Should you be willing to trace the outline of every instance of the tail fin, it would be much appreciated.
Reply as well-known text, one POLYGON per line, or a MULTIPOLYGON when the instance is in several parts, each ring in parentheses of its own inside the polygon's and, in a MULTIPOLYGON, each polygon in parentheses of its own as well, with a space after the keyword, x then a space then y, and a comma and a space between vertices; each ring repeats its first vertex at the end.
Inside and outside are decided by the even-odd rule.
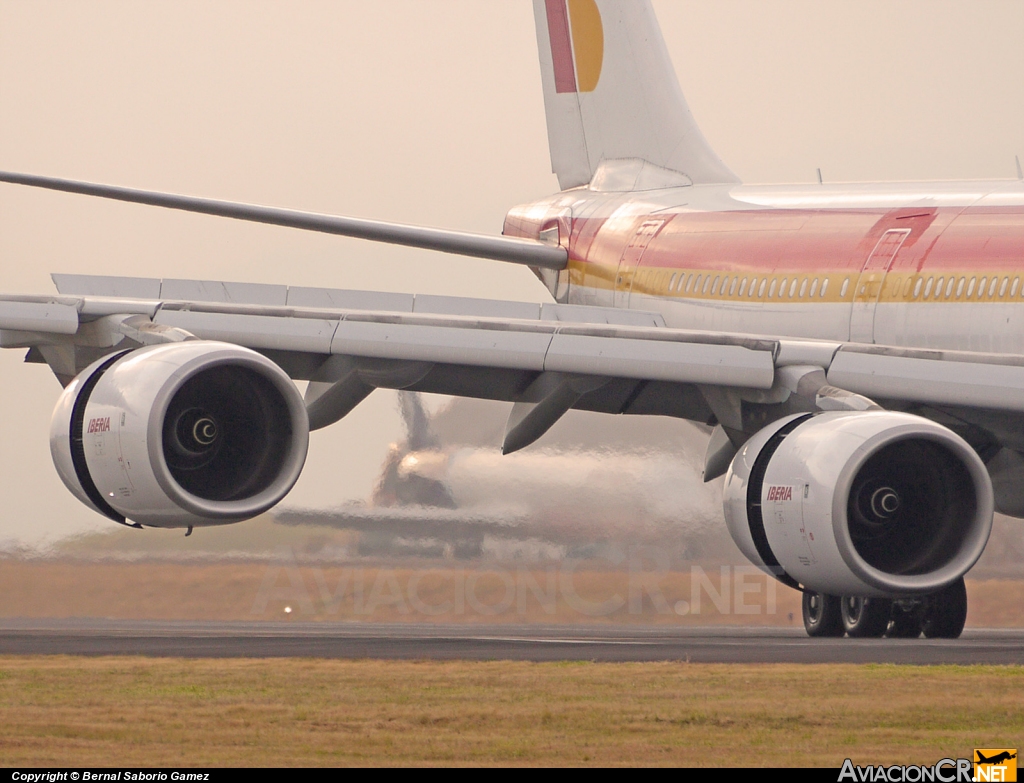
MULTIPOLYGON (((645 167, 635 165, 639 160, 683 175, 695 184, 735 182, 739 181, 710 147, 695 122, 680 87, 649 0, 534 0, 552 166, 563 190, 591 182, 603 162, 631 160, 637 173, 645 167)), ((686 178, 675 177, 677 184, 686 178)))

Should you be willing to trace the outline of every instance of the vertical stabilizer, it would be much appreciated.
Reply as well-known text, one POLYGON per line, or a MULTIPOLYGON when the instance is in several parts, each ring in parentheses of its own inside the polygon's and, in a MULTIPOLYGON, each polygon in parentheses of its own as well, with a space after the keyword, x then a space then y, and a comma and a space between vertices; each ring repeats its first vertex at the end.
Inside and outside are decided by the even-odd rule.
POLYGON ((639 160, 685 175, 695 184, 735 182, 739 181, 710 147, 693 119, 680 87, 649 0, 534 0, 538 39, 553 170, 563 189, 590 183, 602 161, 639 160))

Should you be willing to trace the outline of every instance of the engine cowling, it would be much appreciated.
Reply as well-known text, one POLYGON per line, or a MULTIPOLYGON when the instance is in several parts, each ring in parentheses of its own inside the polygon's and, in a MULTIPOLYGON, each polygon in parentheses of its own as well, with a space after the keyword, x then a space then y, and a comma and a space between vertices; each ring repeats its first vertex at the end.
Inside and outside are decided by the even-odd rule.
POLYGON ((945 427, 911 414, 880 412, 838 412, 795 416, 777 421, 750 439, 735 457, 725 479, 724 503, 727 525, 736 544, 753 563, 789 583, 822 593, 867 596, 906 596, 935 592, 965 574, 981 556, 991 531, 994 504, 991 481, 982 461, 964 440, 945 427))
POLYGON ((307 454, 309 429, 305 407, 296 386, 277 365, 254 351, 223 343, 191 341, 150 347, 103 358, 87 368, 64 390, 52 416, 50 440, 52 457, 62 481, 82 502, 112 519, 165 528, 218 525, 242 521, 266 511, 282 499, 298 479, 307 454))

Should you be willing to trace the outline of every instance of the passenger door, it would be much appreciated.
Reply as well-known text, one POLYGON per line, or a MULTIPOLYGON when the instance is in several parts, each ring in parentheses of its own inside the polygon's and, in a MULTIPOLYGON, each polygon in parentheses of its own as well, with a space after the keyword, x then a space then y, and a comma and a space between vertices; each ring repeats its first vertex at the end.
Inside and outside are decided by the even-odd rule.
POLYGON ((850 342, 869 343, 874 342, 874 326, 875 310, 885 279, 897 254, 911 232, 911 229, 895 229, 884 232, 865 262, 858 279, 854 292, 850 326, 850 342))
POLYGON ((664 219, 648 219, 642 223, 625 249, 620 259, 615 282, 613 303, 615 307, 625 308, 629 306, 629 301, 636 274, 641 265, 643 256, 648 246, 668 220, 664 219))

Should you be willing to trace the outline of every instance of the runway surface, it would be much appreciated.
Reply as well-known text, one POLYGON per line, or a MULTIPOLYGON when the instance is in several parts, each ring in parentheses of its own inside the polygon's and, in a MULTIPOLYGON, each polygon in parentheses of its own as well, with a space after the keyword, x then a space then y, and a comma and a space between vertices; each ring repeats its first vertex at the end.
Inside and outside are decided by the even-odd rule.
POLYGON ((406 624, 235 623, 0 620, 0 654, 140 655, 195 658, 208 657, 301 657, 354 659, 517 660, 542 661, 587 660, 611 662, 668 660, 713 663, 880 663, 925 664, 1024 664, 1024 629, 967 629, 959 640, 893 640, 808 639, 802 629, 727 627, 486 626, 406 624))

